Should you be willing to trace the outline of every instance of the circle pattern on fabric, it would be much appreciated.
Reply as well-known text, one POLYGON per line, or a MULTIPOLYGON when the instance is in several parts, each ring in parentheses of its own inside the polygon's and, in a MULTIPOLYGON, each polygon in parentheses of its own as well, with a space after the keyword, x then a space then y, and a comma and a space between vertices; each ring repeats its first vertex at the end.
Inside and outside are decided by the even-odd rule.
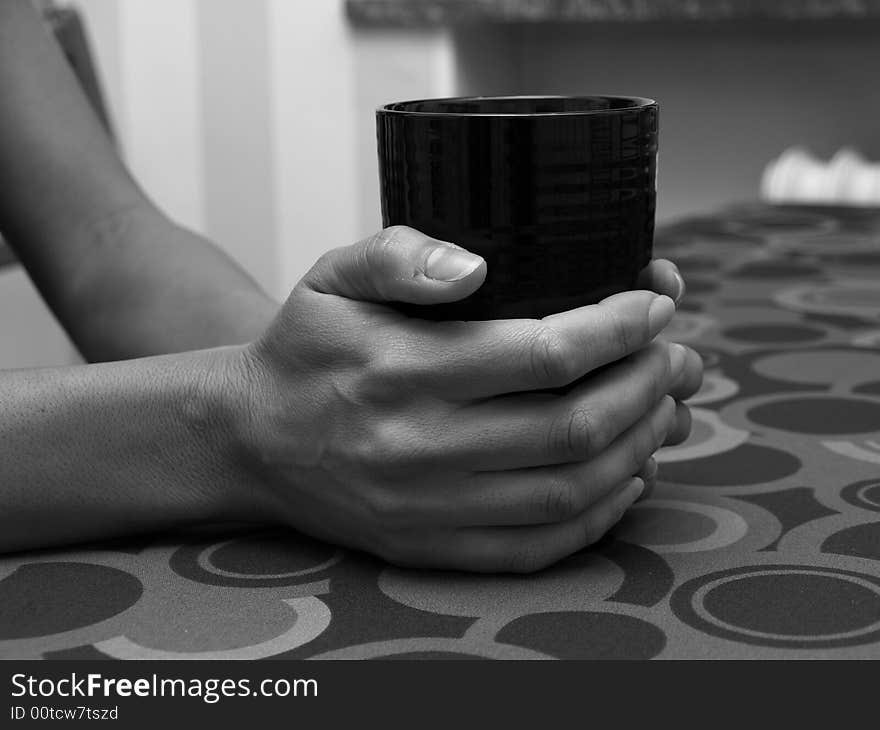
POLYGON ((861 350, 835 349, 817 349, 774 354, 761 357, 754 361, 750 367, 758 374, 773 379, 807 385, 820 384, 829 385, 843 381, 860 382, 874 380, 880 372, 880 353, 874 353, 861 350))
POLYGON ((880 348, 880 330, 871 330, 863 331, 853 337, 851 341, 851 344, 856 347, 871 348, 880 348))
POLYGON ((877 592, 880 575, 880 422, 869 432, 825 436, 770 427, 749 419, 751 408, 812 399, 813 421, 834 422, 854 402, 880 404, 880 209, 810 209, 753 207, 687 221, 657 235, 657 254, 680 262, 690 291, 668 332, 700 352, 707 370, 701 392, 689 399, 695 426, 686 443, 659 451, 659 480, 650 498, 633 506, 607 538, 538 573, 526 575, 401 570, 368 555, 330 548, 284 529, 227 525, 0 557, 0 656, 12 658, 268 657, 433 659, 587 657, 773 658, 878 657, 877 592), (78 566, 60 573, 52 564, 63 562, 78 566), (797 270, 810 275, 801 281, 789 277, 797 270))
POLYGON ((373 660, 485 660, 487 657, 471 654, 457 652, 443 651, 411 651, 372 657, 373 660))
POLYGON ((660 507, 648 503, 644 505, 638 505, 627 514, 615 529, 615 536, 619 539, 651 548, 662 546, 695 542, 706 538, 715 532, 716 524, 711 518, 698 512, 660 507))
POLYGON ((717 326, 717 320, 706 315, 690 312, 684 312, 679 310, 664 331, 664 337, 673 342, 689 342, 702 336, 707 332, 717 326))
POLYGON ((847 571, 803 566, 769 565, 744 567, 697 577, 680 586, 672 596, 671 605, 675 614, 688 625, 714 636, 757 645, 797 648, 839 647, 873 642, 880 638, 880 582, 876 578, 847 571))
POLYGON ((880 559, 880 522, 872 522, 845 528, 826 538, 821 547, 822 552, 868 559, 876 561, 880 559))
POLYGON ((798 343, 812 341, 825 338, 825 331, 816 328, 793 324, 761 325, 756 324, 731 327, 724 331, 724 335, 730 338, 750 343, 762 344, 785 343, 798 343))
POLYGON ((687 403, 692 406, 713 403, 733 397, 739 392, 739 386, 736 381, 721 374, 721 373, 708 371, 704 373, 703 382, 698 393, 688 399, 687 403))
POLYGON ((747 414, 750 420, 758 424, 795 433, 812 434, 839 434, 868 433, 880 430, 880 403, 848 398, 835 398, 829 397, 819 398, 797 397, 760 404, 750 409, 747 414))
POLYGON ((722 420, 716 412, 703 408, 691 407, 692 431, 686 441, 681 444, 661 449, 656 456, 658 463, 665 463, 692 460, 735 449, 749 439, 749 432, 729 425, 722 420))
POLYGON ((756 279, 802 279, 823 274, 821 270, 816 267, 787 262, 767 261, 747 264, 732 274, 735 278, 756 279))
POLYGON ((774 236, 770 242, 772 248, 778 250, 784 254, 789 253, 821 257, 823 260, 828 256, 833 258, 842 254, 869 253, 876 251, 880 242, 877 238, 860 233, 838 231, 831 234, 825 234, 802 236, 774 236))
POLYGON ((822 256, 823 263, 834 264, 857 267, 870 266, 880 266, 880 252, 858 252, 854 253, 827 254, 822 256))
POLYGON ((640 503, 630 510, 615 529, 616 538, 635 544, 659 553, 683 553, 698 552, 723 548, 740 540, 748 532, 748 525, 739 514, 717 506, 681 500, 653 499, 647 502, 640 503))
POLYGON ((666 644, 664 632, 652 624, 627 615, 582 611, 561 611, 530 614, 511 621, 495 636, 498 642, 536 650, 563 659, 649 659, 660 653, 666 644))
POLYGON ((778 480, 796 473, 802 468, 802 462, 793 454, 769 447, 746 443, 732 450, 701 458, 669 463, 664 463, 658 458, 660 479, 681 484, 708 486, 737 486, 757 484, 778 480))
POLYGON ((135 605, 143 593, 143 584, 130 573, 114 568, 95 564, 68 562, 48 562, 23 565, 0 582, 0 639, 18 639, 59 633, 91 625, 110 618, 135 605))
POLYGON ((337 553, 335 548, 307 537, 297 532, 291 532, 256 535, 224 543, 200 557, 205 568, 234 577, 276 577, 296 575, 315 571, 327 566, 337 553))
POLYGON ((876 512, 880 512, 880 479, 871 479, 847 485, 841 492, 841 497, 848 503, 861 508, 876 512))
POLYGON ((711 293, 719 289, 719 284, 716 282, 708 279, 693 277, 692 276, 687 278, 686 283, 686 295, 699 295, 711 293))
POLYGON ((753 209, 744 209, 733 212, 722 224, 721 229, 741 234, 762 237, 769 237, 781 234, 803 237, 812 234, 823 234, 836 230, 839 226, 838 221, 832 217, 807 211, 793 211, 776 208, 757 207, 753 209))
POLYGON ((801 286, 781 291, 775 296, 776 301, 782 306, 793 310, 817 314, 859 316, 874 320, 880 317, 880 288, 870 283, 847 282, 824 285, 801 286))
POLYGON ((700 272, 716 272, 722 267, 722 261, 716 257, 704 255, 686 255, 676 257, 674 262, 683 273, 700 272))

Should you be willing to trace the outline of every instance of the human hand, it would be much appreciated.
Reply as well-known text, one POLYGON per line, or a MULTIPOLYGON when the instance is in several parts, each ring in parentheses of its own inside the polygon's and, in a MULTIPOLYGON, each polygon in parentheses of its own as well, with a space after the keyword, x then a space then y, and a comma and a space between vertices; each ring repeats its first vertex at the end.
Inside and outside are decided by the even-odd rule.
MULTIPOLYGON (((690 433, 691 425, 691 418, 689 409, 683 401, 696 393, 702 384, 703 364, 699 355, 692 348, 685 348, 686 360, 682 373, 670 392, 676 401, 676 428, 667 436, 666 445, 678 444, 685 440, 690 433)), ((677 266, 671 261, 664 259, 655 259, 641 271, 637 286, 668 296, 674 300, 677 306, 681 303, 686 292, 685 282, 677 266)), ((657 470, 657 465, 652 457, 639 474, 646 485, 642 498, 649 496, 655 486, 657 470)))
MULTIPOLYGON (((694 357, 686 348, 654 340, 675 314, 671 298, 645 290, 621 293, 594 305, 537 319, 437 323, 405 317, 387 302, 429 304, 459 300, 475 291, 485 279, 486 263, 477 256, 404 227, 394 227, 358 244, 328 252, 297 286, 264 337, 241 351, 232 377, 246 376, 250 393, 238 433, 259 490, 263 516, 288 523, 313 536, 372 552, 396 564, 484 571, 533 572, 599 539, 643 491, 646 481, 636 476, 665 441, 686 429, 674 403, 694 390, 694 357)), ((668 291, 671 269, 661 262, 646 270, 645 282, 668 291)))

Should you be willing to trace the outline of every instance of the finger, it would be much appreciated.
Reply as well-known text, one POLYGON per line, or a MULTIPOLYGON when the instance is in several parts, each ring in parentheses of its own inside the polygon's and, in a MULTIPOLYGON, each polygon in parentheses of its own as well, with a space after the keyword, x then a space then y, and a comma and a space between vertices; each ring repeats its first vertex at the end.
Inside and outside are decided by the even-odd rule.
POLYGON ((669 431, 675 427, 675 403, 667 396, 648 414, 594 459, 583 463, 506 471, 476 473, 465 479, 452 490, 446 485, 427 484, 404 505, 402 510, 416 522, 449 526, 509 526, 560 522, 573 518, 607 495, 616 486, 634 475, 640 476, 646 484, 656 477, 656 465, 651 457, 663 444, 669 431))
POLYGON ((639 498, 640 501, 650 498, 656 486, 657 476, 659 470, 658 465, 655 459, 651 456, 647 461, 641 470, 635 475, 643 480, 645 487, 642 494, 639 498))
POLYGON ((676 445, 686 441, 691 432, 692 418, 689 407, 685 404, 680 402, 676 402, 674 425, 667 435, 664 445, 669 446, 676 445))
POLYGON ((405 226, 393 226, 353 245, 332 250, 323 256, 302 280, 303 285, 321 293, 337 295, 356 300, 379 302, 405 302, 419 304, 429 304, 455 301, 470 295, 483 283, 486 273, 486 263, 482 258, 448 242, 437 240, 405 226))
POLYGON ((544 568, 598 541, 617 523, 629 507, 637 500, 644 488, 643 480, 634 477, 600 499, 588 510, 565 522, 535 526, 463 528, 446 535, 445 539, 434 544, 429 552, 422 550, 411 555, 414 563, 478 572, 499 572, 530 573, 544 568))
POLYGON ((703 364, 702 359, 699 354, 690 348, 683 346, 686 355, 685 364, 678 378, 671 388, 670 393, 674 397, 679 400, 685 400, 698 392, 702 385, 703 379, 703 364))
POLYGON ((574 387, 564 395, 518 394, 490 399, 455 410, 444 433, 425 434, 422 440, 425 445, 421 455, 433 463, 446 460, 473 471, 493 471, 586 461, 598 455, 622 433, 642 418, 666 395, 682 364, 682 359, 672 360, 680 351, 657 342, 574 387))
POLYGON ((570 384, 594 370, 625 357, 648 345, 671 320, 675 310, 670 298, 643 291, 634 291, 612 296, 595 305, 586 306, 539 320, 503 320, 472 322, 431 322, 409 319, 404 330, 396 329, 397 343, 384 348, 384 360, 390 376, 444 399, 465 401, 510 393, 558 388, 570 384))
POLYGON ((682 300, 686 291, 686 286, 683 278, 677 266, 672 262, 665 259, 656 259, 649 263, 641 272, 637 283, 638 287, 648 289, 670 297, 678 305, 682 300))

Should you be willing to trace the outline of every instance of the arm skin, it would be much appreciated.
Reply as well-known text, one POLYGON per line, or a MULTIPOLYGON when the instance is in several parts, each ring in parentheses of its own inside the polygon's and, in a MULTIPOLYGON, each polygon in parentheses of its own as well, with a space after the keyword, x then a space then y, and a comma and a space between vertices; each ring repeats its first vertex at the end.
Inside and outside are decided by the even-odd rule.
POLYGON ((51 308, 88 361, 115 360, 244 342, 254 339, 269 323, 279 307, 235 263, 213 244, 171 222, 151 203, 128 174, 61 53, 27 0, 2 0, 0 8, 0 228, 51 308))
POLYGON ((255 499, 238 494, 246 480, 231 462, 236 452, 225 443, 229 429, 219 424, 231 394, 216 392, 217 361, 229 359, 229 347, 170 357, 143 357, 251 341, 263 332, 279 308, 231 259, 208 241, 174 224, 146 198, 124 167, 60 51, 28 0, 1 0, 0 5, 0 230, 83 355, 90 361, 129 360, 88 366, 0 373, 0 552, 167 527, 182 522, 222 519, 246 519, 255 512, 255 499))
POLYGON ((260 498, 253 488, 254 480, 244 471, 247 458, 242 455, 236 433, 235 406, 243 388, 231 388, 221 373, 232 371, 227 366, 238 358, 239 346, 111 363, 2 372, 0 385, 0 552, 28 549, 120 535, 155 531, 193 522, 268 520, 270 515, 259 512, 260 498))

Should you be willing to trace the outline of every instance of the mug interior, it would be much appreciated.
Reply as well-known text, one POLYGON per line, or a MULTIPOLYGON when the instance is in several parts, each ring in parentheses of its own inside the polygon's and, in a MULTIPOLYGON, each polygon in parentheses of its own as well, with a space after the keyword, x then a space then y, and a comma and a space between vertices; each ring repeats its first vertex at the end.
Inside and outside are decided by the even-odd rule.
POLYGON ((392 103, 382 107, 380 111, 433 115, 459 115, 508 116, 531 115, 586 114, 638 108, 653 104, 652 100, 639 97, 609 96, 500 96, 496 97, 467 97, 417 100, 392 103))

